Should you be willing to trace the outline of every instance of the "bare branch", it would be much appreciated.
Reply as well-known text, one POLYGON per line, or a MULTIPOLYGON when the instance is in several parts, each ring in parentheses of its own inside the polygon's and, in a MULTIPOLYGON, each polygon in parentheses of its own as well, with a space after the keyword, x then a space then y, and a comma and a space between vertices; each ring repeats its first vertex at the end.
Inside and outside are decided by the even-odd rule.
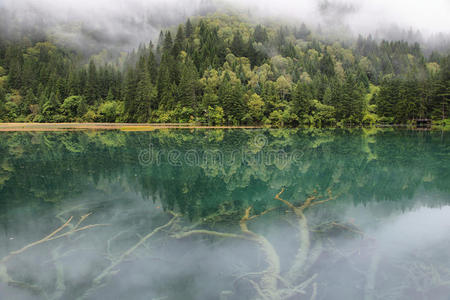
POLYGON ((171 213, 173 216, 169 222, 155 229, 151 232, 145 236, 137 243, 119 256, 119 258, 113 262, 99 275, 94 279, 94 284, 99 284, 103 278, 110 274, 111 271, 117 266, 126 258, 130 255, 150 238, 160 231, 172 225, 176 220, 179 216, 179 215, 172 213, 171 213))
POLYGON ((0 263, 5 263, 14 256, 22 253, 31 248, 44 243, 65 237, 77 232, 83 231, 89 229, 102 226, 108 226, 108 224, 98 224, 88 225, 80 228, 76 228, 91 214, 86 214, 80 218, 80 221, 73 228, 66 232, 58 235, 56 235, 60 232, 65 228, 69 226, 73 218, 72 216, 62 225, 54 231, 42 239, 35 242, 29 244, 18 250, 12 252, 8 255, 0 260, 0 263))
POLYGON ((282 202, 289 207, 294 210, 297 208, 294 205, 287 201, 281 198, 280 196, 284 193, 285 189, 283 187, 282 189, 275 197, 275 199, 282 202))
POLYGON ((262 299, 270 300, 270 298, 265 295, 257 283, 252 280, 248 279, 247 279, 253 287, 259 296, 263 298, 262 299))
POLYGON ((13 251, 7 256, 0 260, 0 263, 3 263, 9 260, 12 256, 20 254, 33 247, 46 242, 52 239, 52 237, 69 225, 70 222, 72 221, 73 217, 70 217, 66 222, 50 234, 45 237, 42 239, 35 242, 29 244, 18 250, 14 251, 13 251))
POLYGON ((253 240, 247 236, 238 234, 226 233, 219 232, 215 231, 203 230, 193 230, 191 231, 185 232, 173 235, 173 237, 177 238, 178 239, 185 238, 194 235, 210 235, 218 237, 227 238, 236 238, 238 239, 253 240))
POLYGON ((92 213, 87 213, 89 214, 86 214, 82 216, 81 217, 79 221, 75 226, 74 229, 78 228, 84 220, 88 218, 92 213))
POLYGON ((262 216, 271 212, 279 208, 280 207, 275 207, 268 209, 261 213, 257 215, 254 215, 248 218, 248 222, 249 221, 262 216))

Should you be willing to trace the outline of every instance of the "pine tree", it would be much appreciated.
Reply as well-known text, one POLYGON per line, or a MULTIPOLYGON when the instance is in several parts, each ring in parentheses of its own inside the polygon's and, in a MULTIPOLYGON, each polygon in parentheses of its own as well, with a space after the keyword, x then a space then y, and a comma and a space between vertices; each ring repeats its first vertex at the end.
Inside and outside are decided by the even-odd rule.
POLYGON ((399 100, 399 96, 398 89, 400 82, 396 80, 385 79, 381 84, 379 94, 378 92, 376 100, 377 110, 377 115, 384 117, 394 117, 394 108, 396 104, 399 100))
POLYGON ((79 84, 79 79, 77 75, 74 71, 75 70, 70 70, 69 73, 67 81, 67 85, 68 93, 71 95, 80 95, 79 84))
POLYGON ((183 27, 182 25, 179 25, 175 40, 174 45, 172 50, 172 54, 175 58, 178 57, 178 56, 183 49, 184 51, 184 42, 185 36, 184 32, 183 27))
POLYGON ((364 101, 362 89, 359 85, 355 79, 354 75, 348 75, 344 84, 342 88, 342 92, 341 99, 339 104, 336 108, 336 114, 339 120, 350 119, 354 122, 360 123, 362 121, 364 109, 364 101))
POLYGON ((6 93, 4 89, 2 89, 4 88, 0 86, 0 103, 2 103, 2 104, 6 101, 5 96, 6 98, 6 93))
POLYGON ((153 45, 154 44, 150 43, 150 47, 148 59, 148 69, 150 77, 151 82, 154 84, 156 84, 158 73, 158 68, 153 48, 153 45))
POLYGON ((181 76, 180 83, 178 87, 178 102, 182 104, 182 106, 187 106, 191 108, 195 111, 198 110, 198 105, 197 101, 196 88, 197 77, 198 77, 195 67, 191 59, 187 57, 187 62, 183 65, 182 70, 181 76))
POLYGON ((95 63, 91 60, 89 64, 87 78, 86 80, 85 97, 87 101, 88 105, 94 105, 98 100, 99 92, 98 88, 97 69, 95 63))
POLYGON ((142 122, 146 122, 149 120, 151 108, 155 107, 156 94, 156 90, 150 80, 150 75, 147 69, 144 69, 140 75, 140 79, 137 85, 136 100, 134 103, 135 106, 131 108, 129 107, 128 115, 135 121, 142 123, 142 122))
POLYGON ((296 30, 296 38, 305 40, 310 34, 311 32, 306 26, 304 23, 302 23, 300 28, 297 32, 296 30))
POLYGON ((126 74, 124 84, 123 97, 125 108, 125 112, 127 115, 127 120, 131 121, 135 121, 136 117, 133 115, 136 110, 137 94, 137 90, 138 78, 136 72, 131 68, 129 68, 126 74))
POLYGON ((186 38, 190 38, 193 33, 193 27, 189 18, 188 19, 185 26, 186 38))
POLYGON ((334 63, 330 54, 326 51, 325 52, 321 59, 320 60, 320 64, 319 66, 320 72, 328 77, 334 77, 335 74, 334 63))
POLYGON ((25 95, 29 88, 34 87, 36 84, 37 79, 36 77, 35 70, 38 70, 39 66, 35 63, 29 58, 24 61, 23 69, 21 77, 22 81, 21 83, 21 87, 23 94, 24 92, 25 95))
POLYGON ((441 119, 445 119, 449 117, 450 103, 450 54, 442 60, 441 68, 440 77, 435 85, 436 87, 436 94, 434 104, 435 102, 434 109, 434 114, 437 118, 441 119))
POLYGON ((245 46, 240 32, 236 32, 238 33, 235 33, 231 44, 231 50, 233 53, 234 54, 239 57, 244 56, 245 52, 245 46))
POLYGON ((215 108, 215 107, 219 105, 219 98, 215 91, 212 87, 208 86, 207 86, 204 91, 202 101, 202 109, 203 111, 207 111, 209 107, 215 108))
POLYGON ((233 86, 231 83, 230 77, 228 73, 225 73, 224 78, 219 88, 218 94, 220 103, 223 108, 225 116, 229 123, 238 124, 242 120, 243 116, 243 107, 244 105, 242 101, 242 91, 240 86, 233 86))
POLYGON ((255 41, 258 43, 265 43, 268 39, 268 35, 266 30, 263 26, 258 24, 255 28, 253 36, 255 41))
POLYGON ((59 116, 59 115, 60 99, 59 99, 57 94, 53 92, 52 92, 49 99, 46 101, 42 108, 42 114, 46 122, 53 122, 57 120, 59 116))
POLYGON ((245 52, 245 56, 249 58, 251 65, 252 66, 256 66, 262 64, 262 63, 265 58, 265 57, 263 54, 256 50, 254 46, 253 45, 253 41, 251 40, 249 40, 246 51, 245 52))
POLYGON ((164 34, 163 50, 164 52, 171 53, 171 52, 173 48, 173 42, 172 37, 170 31, 166 31, 165 36, 164 34))
POLYGON ((170 79, 170 75, 169 70, 167 64, 163 63, 164 59, 160 65, 157 84, 157 91, 158 97, 159 107, 166 109, 170 109, 173 105, 173 96, 172 83, 170 79))
POLYGON ((294 113, 300 117, 304 116, 305 115, 309 115, 311 111, 311 104, 312 106, 311 99, 312 99, 311 95, 309 91, 309 87, 305 84, 299 82, 296 87, 293 94, 292 101, 293 105, 294 113))
POLYGON ((450 81, 439 80, 433 84, 436 92, 433 98, 432 111, 433 118, 437 119, 441 119, 443 120, 449 117, 450 103, 450 81))
POLYGON ((4 120, 6 113, 5 104, 6 100, 5 97, 5 93, 4 89, 0 86, 0 123, 3 119, 4 120))
POLYGON ((19 89, 22 85, 22 78, 23 62, 23 58, 21 54, 21 49, 17 47, 14 48, 16 49, 11 49, 11 51, 18 51, 14 53, 13 53, 11 59, 9 63, 8 86, 11 88, 15 89, 19 89))
POLYGON ((31 88, 29 88, 27 92, 25 97, 22 100, 20 107, 21 114, 25 116, 31 113, 30 107, 32 104, 36 104, 37 101, 35 96, 31 88))
POLYGON ((277 50, 281 52, 283 46, 285 45, 286 41, 286 34, 285 30, 282 25, 278 30, 275 37, 275 43, 277 47, 277 50))
POLYGON ((351 98, 352 102, 351 109, 351 114, 353 119, 360 123, 362 122, 364 116, 364 112, 368 109, 367 108, 365 100, 365 95, 364 88, 361 83, 357 82, 353 76, 352 79, 347 82, 347 89, 352 91, 351 92, 351 98))

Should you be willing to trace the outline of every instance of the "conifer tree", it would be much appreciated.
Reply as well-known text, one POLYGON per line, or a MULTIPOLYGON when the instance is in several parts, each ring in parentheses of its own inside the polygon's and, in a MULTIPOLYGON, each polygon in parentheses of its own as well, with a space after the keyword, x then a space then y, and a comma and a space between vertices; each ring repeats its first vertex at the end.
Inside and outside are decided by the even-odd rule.
POLYGON ((193 33, 193 27, 191 22, 189 18, 188 19, 185 26, 186 38, 190 38, 193 33))
POLYGON ((5 93, 4 89, 0 86, 0 122, 5 120, 4 119, 6 114, 5 103, 5 93))
POLYGON ((171 53, 171 52, 173 48, 173 42, 172 38, 171 33, 170 31, 166 31, 165 36, 164 34, 163 50, 164 52, 171 53))
POLYGON ((136 111, 137 93, 138 77, 134 69, 129 68, 126 74, 124 82, 123 99, 125 107, 125 113, 127 114, 126 118, 131 121, 135 121, 136 117, 133 115, 136 111))
POLYGON ((26 94, 21 103, 20 108, 21 114, 25 116, 31 113, 30 107, 32 104, 36 104, 36 98, 31 88, 29 88, 26 94))
POLYGON ((218 92, 219 100, 222 105, 224 112, 225 116, 229 123, 238 123, 242 120, 243 116, 243 112, 242 91, 240 86, 233 86, 228 72, 224 74, 224 78, 221 84, 218 92))
POLYGON ((184 44, 185 34, 182 25, 179 25, 175 40, 174 45, 172 50, 172 54, 175 58, 178 57, 178 56, 183 49, 184 51, 184 44))
POLYGON ((172 106, 173 102, 173 96, 172 83, 170 79, 170 75, 168 67, 164 62, 165 62, 164 58, 159 69, 158 79, 157 84, 157 90, 159 106, 165 109, 169 109, 172 106))
POLYGON ((325 52, 323 56, 320 60, 320 64, 319 66, 320 72, 328 77, 332 77, 335 75, 334 64, 334 63, 330 54, 326 51, 325 52))
POLYGON ((98 94, 99 94, 97 78, 97 69, 95 63, 91 60, 89 64, 87 77, 86 80, 85 98, 86 98, 88 105, 94 105, 98 100, 98 94))
POLYGON ((255 28, 253 36, 255 41, 258 43, 265 43, 268 39, 268 35, 266 30, 262 25, 258 24, 255 28))
POLYGON ((151 43, 150 42, 148 61, 148 69, 150 77, 151 82, 154 84, 156 84, 158 73, 158 68, 153 48, 153 44, 151 43))
POLYGON ((234 54, 239 57, 243 56, 245 53, 245 47, 244 42, 242 38, 241 34, 238 30, 238 32, 234 34, 233 39, 231 45, 231 50, 233 53, 234 54))
POLYGON ((306 84, 299 82, 296 87, 294 91, 292 99, 293 105, 293 109, 295 114, 301 117, 310 114, 311 110, 311 105, 312 105, 311 101, 312 97, 309 91, 309 87, 306 84))
POLYGON ((178 87, 178 102, 182 104, 183 106, 187 106, 195 110, 198 110, 198 105, 197 101, 196 88, 197 77, 198 77, 195 67, 191 59, 187 57, 187 61, 182 68, 181 78, 180 83, 178 87))

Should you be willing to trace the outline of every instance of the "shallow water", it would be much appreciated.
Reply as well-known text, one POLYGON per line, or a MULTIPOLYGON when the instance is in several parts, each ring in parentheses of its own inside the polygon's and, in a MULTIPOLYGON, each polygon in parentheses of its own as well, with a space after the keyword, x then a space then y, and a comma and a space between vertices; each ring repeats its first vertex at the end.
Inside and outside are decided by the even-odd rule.
POLYGON ((354 130, 161 130, 150 132, 128 132, 110 131, 0 134, 0 299, 394 299, 450 299, 450 133, 358 129, 354 130))

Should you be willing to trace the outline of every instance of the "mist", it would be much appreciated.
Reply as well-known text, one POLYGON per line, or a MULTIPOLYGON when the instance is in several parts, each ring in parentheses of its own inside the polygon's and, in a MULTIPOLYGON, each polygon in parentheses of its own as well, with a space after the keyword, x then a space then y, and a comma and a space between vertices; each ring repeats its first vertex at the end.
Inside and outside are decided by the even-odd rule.
MULTIPOLYGON (((91 229, 60 243, 52 244, 44 248, 33 248, 7 264, 11 274, 18 274, 27 269, 27 278, 55 292, 47 295, 57 299, 96 299, 127 298, 136 299, 219 299, 242 299, 249 296, 249 288, 243 276, 259 274, 264 263, 264 255, 256 245, 248 241, 236 239, 220 239, 204 236, 176 239, 169 230, 163 231, 140 246, 112 271, 103 284, 96 286, 93 279, 143 237, 157 227, 167 222, 168 216, 157 199, 147 199, 135 193, 121 190, 121 181, 108 182, 101 180, 98 185, 115 186, 110 192, 103 194, 93 190, 88 190, 76 197, 68 199, 55 211, 50 211, 38 219, 26 218, 28 210, 22 206, 9 213, 9 217, 4 223, 17 225, 0 229, 2 245, 0 250, 13 249, 32 240, 38 230, 42 236, 55 228, 55 221, 59 218, 63 223, 69 216, 93 212, 85 225, 104 223, 106 227, 91 229)), ((442 246, 449 242, 450 221, 447 216, 450 211, 450 207, 434 208, 419 207, 410 211, 387 209, 383 203, 354 206, 348 203, 339 205, 346 213, 339 216, 340 209, 334 206, 310 211, 306 215, 312 229, 321 224, 333 214, 340 223, 350 218, 367 234, 364 238, 341 231, 335 231, 320 244, 314 239, 310 254, 311 264, 307 264, 323 284, 320 291, 321 299, 370 299, 370 288, 374 288, 371 276, 378 277, 376 286, 386 294, 403 288, 397 283, 414 279, 407 276, 403 272, 416 270, 409 265, 411 256, 427 253, 422 260, 431 266, 449 267, 445 260, 438 257, 448 255, 442 246), (380 209, 389 214, 380 218, 380 209), (402 273, 396 273, 396 268, 405 268, 402 273), (321 249, 318 258, 314 254, 317 249, 321 249)), ((288 269, 298 247, 295 228, 288 215, 277 214, 251 223, 251 230, 265 236, 279 255, 282 270, 288 269)), ((0 282, 3 296, 9 299, 41 299, 30 286, 5 285, 0 282)), ((217 231, 231 231, 226 226, 217 231)), ((418 196, 414 201, 421 202, 418 196)))
MULTIPOLYGON (((272 1, 261 1, 251 0, 244 3, 258 15, 273 17, 287 17, 293 20, 302 20, 308 23, 312 23, 335 24, 340 23, 349 26, 354 32, 361 33, 372 33, 380 28, 387 27, 394 25, 404 28, 412 28, 422 31, 427 34, 442 32, 446 33, 450 32, 450 23, 448 16, 450 13, 450 2, 445 0, 415 1, 401 0, 397 1, 379 0, 370 1, 366 0, 359 1, 351 0, 344 1, 328 0, 313 1, 313 0, 293 2, 288 0, 272 1)), ((242 1, 234 1, 237 3, 242 3, 242 1)))
POLYGON ((292 1, 288 0, 270 1, 247 0, 243 1, 231 0, 220 1, 210 0, 191 0, 187 1, 163 0, 109 0, 86 1, 66 0, 62 1, 42 0, 3 0, 0 4, 0 14, 4 20, 3 27, 8 27, 7 31, 14 33, 20 30, 34 28, 45 29, 49 35, 61 42, 74 46, 80 46, 85 49, 89 48, 116 47, 120 49, 129 49, 141 43, 156 39, 160 30, 184 22, 188 17, 204 15, 214 12, 238 12, 247 14, 258 22, 270 20, 280 20, 284 23, 302 24, 303 22, 314 28, 320 24, 324 29, 330 28, 349 31, 353 34, 376 34, 381 38, 404 38, 397 33, 404 30, 420 31, 425 38, 442 33, 446 35, 450 33, 450 3, 446 0, 414 1, 403 0, 395 1, 381 0, 371 1, 367 0, 359 1, 316 0, 292 1), (394 28, 397 34, 391 34, 394 28))

